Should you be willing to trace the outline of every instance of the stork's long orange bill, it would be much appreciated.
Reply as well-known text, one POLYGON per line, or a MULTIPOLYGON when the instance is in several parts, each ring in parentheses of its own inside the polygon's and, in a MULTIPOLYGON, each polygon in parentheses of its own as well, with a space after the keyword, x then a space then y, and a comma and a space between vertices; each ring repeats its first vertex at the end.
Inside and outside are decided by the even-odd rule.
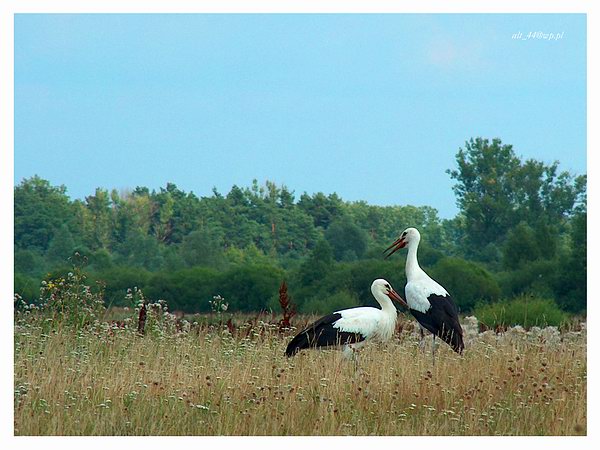
POLYGON ((385 249, 383 253, 390 252, 385 255, 384 259, 386 259, 396 252, 398 250, 402 248, 406 245, 406 242, 402 239, 404 238, 398 238, 395 242, 385 249))
POLYGON ((388 294, 388 297, 393 300, 401 304, 402 306, 407 307, 408 307, 407 303, 406 302, 395 290, 391 289, 388 294))

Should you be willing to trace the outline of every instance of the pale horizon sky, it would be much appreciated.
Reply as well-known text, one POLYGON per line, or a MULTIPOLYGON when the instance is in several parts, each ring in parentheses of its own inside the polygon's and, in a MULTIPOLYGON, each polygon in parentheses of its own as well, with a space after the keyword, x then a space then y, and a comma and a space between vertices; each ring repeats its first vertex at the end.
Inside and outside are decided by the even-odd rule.
POLYGON ((16 14, 15 19, 15 122, 14 185, 36 174, 56 185, 64 184, 71 198, 84 198, 98 187, 122 190, 143 186, 158 190, 169 182, 200 196, 210 195, 213 187, 226 194, 234 184, 246 188, 254 179, 284 184, 299 197, 304 192, 337 193, 344 201, 364 200, 373 205, 431 205, 446 219, 458 213, 448 169, 455 169, 455 153, 472 137, 501 138, 504 144, 512 144, 517 155, 550 163, 558 159, 561 169, 577 174, 586 173, 586 17, 582 14, 328 14, 219 14, 147 15, 16 14), (529 32, 563 33, 560 40, 526 39, 529 32), (512 39, 520 31, 523 39, 512 39))

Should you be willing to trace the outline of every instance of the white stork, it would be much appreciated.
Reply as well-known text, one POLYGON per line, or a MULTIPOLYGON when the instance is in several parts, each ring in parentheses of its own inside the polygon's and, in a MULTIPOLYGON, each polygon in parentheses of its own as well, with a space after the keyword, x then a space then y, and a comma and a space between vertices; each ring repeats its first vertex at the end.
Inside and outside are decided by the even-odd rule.
POLYGON ((408 253, 406 261, 406 273, 407 283, 405 287, 405 293, 409 310, 421 326, 433 334, 433 342, 432 353, 434 353, 435 337, 439 337, 451 346, 453 350, 460 354, 464 350, 463 331, 459 322, 457 307, 448 292, 439 284, 427 275, 418 264, 417 255, 417 250, 420 240, 420 232, 415 228, 407 228, 395 242, 385 250, 387 258, 403 247, 408 246, 408 253))
POLYGON ((407 307, 406 302, 398 295, 387 281, 383 279, 376 279, 371 286, 371 292, 380 305, 381 309, 370 307, 356 307, 342 310, 326 315, 310 325, 296 335, 287 346, 286 353, 288 357, 294 355, 302 349, 342 345, 344 346, 344 355, 349 358, 368 341, 374 341, 385 342, 391 338, 395 329, 397 318, 397 312, 396 308, 390 299, 394 300, 407 307))

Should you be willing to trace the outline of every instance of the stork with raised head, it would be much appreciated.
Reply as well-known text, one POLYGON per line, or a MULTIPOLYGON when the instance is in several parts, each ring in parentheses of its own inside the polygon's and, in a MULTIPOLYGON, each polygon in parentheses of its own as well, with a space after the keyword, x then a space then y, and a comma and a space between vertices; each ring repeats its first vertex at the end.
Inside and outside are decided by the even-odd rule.
POLYGON ((434 358, 435 336, 439 337, 452 347, 454 351, 461 354, 464 348, 463 331, 459 322, 457 307, 448 292, 439 284, 427 275, 419 265, 417 258, 417 250, 420 240, 420 232, 415 228, 407 228, 394 243, 385 250, 387 258, 401 248, 408 247, 408 253, 406 261, 406 273, 407 283, 405 287, 405 294, 409 310, 421 326, 433 334, 433 345, 432 352, 434 358))
POLYGON ((383 279, 376 279, 371 286, 371 292, 381 307, 381 309, 370 307, 355 307, 334 312, 321 318, 304 329, 293 338, 288 345, 286 351, 287 356, 293 356, 302 349, 335 346, 343 346, 345 356, 350 357, 369 341, 385 342, 391 338, 394 332, 397 320, 397 310, 391 300, 398 302, 404 306, 407 306, 406 302, 395 292, 390 283, 383 279))

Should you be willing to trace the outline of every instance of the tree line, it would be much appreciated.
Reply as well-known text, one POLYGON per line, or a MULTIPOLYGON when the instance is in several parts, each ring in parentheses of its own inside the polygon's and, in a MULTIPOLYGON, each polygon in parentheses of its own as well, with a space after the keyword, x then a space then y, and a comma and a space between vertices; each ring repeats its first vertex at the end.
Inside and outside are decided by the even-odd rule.
POLYGON ((548 164, 532 159, 524 160, 499 139, 472 138, 456 153, 456 167, 446 171, 453 180, 459 213, 452 219, 440 219, 435 208, 405 205, 377 206, 361 201, 345 201, 336 194, 304 193, 298 197, 287 186, 254 181, 250 187, 233 186, 226 195, 214 189, 211 196, 200 197, 169 183, 158 191, 139 186, 129 192, 98 188, 84 199, 70 199, 65 186, 54 186, 37 175, 23 180, 14 189, 14 238, 15 292, 35 303, 41 281, 69 272, 75 251, 85 259, 88 276, 104 284, 106 302, 115 305, 123 304, 127 288, 138 286, 148 297, 167 300, 172 309, 201 312, 210 310, 208 301, 217 294, 226 298, 233 310, 254 311, 276 307, 279 284, 286 279, 292 299, 303 312, 321 312, 357 304, 373 304, 368 288, 374 278, 385 277, 401 290, 405 282, 402 256, 384 262, 381 252, 406 226, 418 227, 424 238, 419 253, 421 264, 453 294, 462 312, 470 312, 476 304, 527 294, 554 300, 563 310, 580 313, 586 310, 586 176, 560 171, 558 162, 548 164))

